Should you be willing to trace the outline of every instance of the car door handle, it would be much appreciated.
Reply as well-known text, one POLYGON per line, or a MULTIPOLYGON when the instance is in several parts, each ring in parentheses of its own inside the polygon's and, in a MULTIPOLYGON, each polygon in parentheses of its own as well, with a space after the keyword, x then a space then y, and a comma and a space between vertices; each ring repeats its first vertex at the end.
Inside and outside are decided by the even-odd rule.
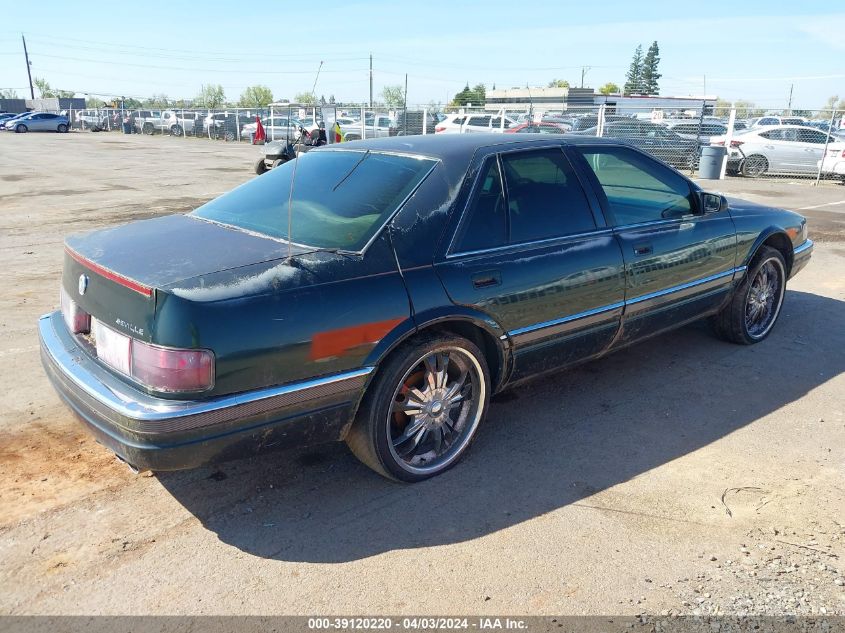
POLYGON ((633 250, 635 255, 640 256, 650 254, 653 252, 653 246, 650 244, 641 244, 639 245, 634 245, 633 250))
POLYGON ((472 276, 472 282, 474 287, 478 289, 501 285, 501 273, 498 271, 485 271, 487 272, 478 273, 472 276))

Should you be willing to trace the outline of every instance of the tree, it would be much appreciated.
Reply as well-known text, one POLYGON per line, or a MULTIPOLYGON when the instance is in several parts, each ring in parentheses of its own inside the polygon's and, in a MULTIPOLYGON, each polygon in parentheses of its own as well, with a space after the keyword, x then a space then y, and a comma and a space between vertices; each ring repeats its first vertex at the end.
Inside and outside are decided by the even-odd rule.
POLYGON ((0 98, 7 99, 18 99, 19 97, 17 93, 14 89, 0 89, 0 98))
POLYGON ((245 88, 239 100, 239 105, 243 107, 256 108, 266 107, 273 102, 273 94, 270 88, 263 85, 256 85, 245 88))
POLYGON ((565 80, 554 79, 547 83, 549 88, 569 88, 570 86, 569 81, 565 80))
POLYGON ((658 68, 660 60, 658 43, 654 41, 649 48, 643 61, 642 68, 642 87, 643 93, 651 95, 659 95, 659 86, 658 82, 662 75, 658 72, 658 68))
POLYGON ((225 95, 223 87, 219 84, 215 85, 211 84, 207 85, 203 84, 200 91, 195 100, 195 105, 205 108, 212 109, 217 108, 225 103, 225 95))
POLYGON ((294 102, 300 104, 308 106, 316 105, 316 99, 313 94, 309 93, 299 93, 294 96, 294 102))
POLYGON ((722 99, 717 99, 714 108, 713 112, 714 116, 723 117, 728 116, 732 106, 732 102, 722 99))
POLYGON ((764 114, 764 110, 760 108, 757 108, 754 102, 746 100, 737 100, 732 106, 737 109, 736 117, 741 119, 761 116, 764 114))
POLYGON ((823 119, 828 119, 833 116, 834 110, 841 112, 845 109, 845 99, 840 100, 838 95, 834 95, 829 97, 823 109, 820 111, 819 116, 823 119))
POLYGON ((626 75, 626 82, 624 86, 624 94, 627 95, 635 93, 641 93, 642 89, 643 57, 642 46, 638 45, 636 49, 628 71, 626 75))
POLYGON ((386 106, 390 108, 397 107, 402 105, 405 97, 403 87, 400 85, 390 85, 383 88, 381 95, 386 106))
POLYGON ((167 108, 172 105, 172 104, 167 95, 163 94, 153 94, 147 99, 143 101, 143 106, 149 108, 158 108, 163 109, 167 108))
POLYGON ((70 98, 75 95, 75 91, 53 89, 45 79, 41 78, 34 78, 33 82, 38 89, 41 98, 70 98))
POLYGON ((618 94, 620 90, 618 85, 612 82, 608 82, 599 88, 599 93, 605 95, 618 94))

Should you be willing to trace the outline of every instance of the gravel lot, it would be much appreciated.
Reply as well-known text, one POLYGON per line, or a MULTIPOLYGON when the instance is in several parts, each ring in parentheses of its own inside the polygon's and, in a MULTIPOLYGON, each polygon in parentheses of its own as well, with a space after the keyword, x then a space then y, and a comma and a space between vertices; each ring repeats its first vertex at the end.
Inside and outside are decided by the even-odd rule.
POLYGON ((250 178, 257 148, 204 140, 80 133, 63 135, 0 135, 0 264, 9 283, 0 300, 0 586, 0 614, 315 614, 338 613, 375 614, 658 614, 665 613, 845 614, 845 186, 829 183, 814 188, 808 181, 725 181, 711 188, 805 212, 818 247, 812 264, 790 283, 781 320, 766 343, 742 348, 718 341, 703 326, 693 326, 499 396, 467 460, 444 476, 412 487, 387 482, 357 463, 342 444, 281 453, 186 473, 137 477, 89 438, 54 394, 39 364, 35 326, 38 315, 56 308, 64 234, 188 209, 250 178))

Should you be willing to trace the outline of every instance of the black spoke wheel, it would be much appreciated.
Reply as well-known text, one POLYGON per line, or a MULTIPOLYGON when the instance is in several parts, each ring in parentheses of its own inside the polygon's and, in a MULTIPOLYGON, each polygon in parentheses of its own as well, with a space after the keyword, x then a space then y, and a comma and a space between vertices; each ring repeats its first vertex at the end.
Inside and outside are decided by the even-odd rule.
POLYGON ((435 336, 424 338, 400 348, 381 366, 363 401, 355 422, 346 439, 347 443, 358 458, 382 475, 399 480, 412 482, 423 480, 441 473, 457 463, 469 446, 487 409, 490 395, 489 371, 483 355, 475 344, 459 337, 435 336))
POLYGON ((728 304, 711 321, 718 335, 730 341, 742 344, 753 344, 761 341, 769 335, 780 313, 783 302, 787 278, 785 262, 781 253, 775 249, 764 246, 757 253, 748 269, 746 274, 734 291, 728 304))
POLYGON ((759 155, 752 155, 744 159, 741 170, 743 175, 750 178, 756 178, 765 174, 769 167, 767 159, 763 156, 759 155))

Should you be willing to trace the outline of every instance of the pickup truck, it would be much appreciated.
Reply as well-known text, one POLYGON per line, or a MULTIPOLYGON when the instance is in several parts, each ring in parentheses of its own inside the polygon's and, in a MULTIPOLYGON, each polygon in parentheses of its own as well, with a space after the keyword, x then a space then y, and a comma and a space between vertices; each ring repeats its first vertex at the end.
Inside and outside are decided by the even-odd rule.
POLYGON ((362 130, 361 120, 345 125, 341 124, 341 128, 344 134, 344 138, 349 141, 356 140, 385 137, 391 136, 390 132, 391 127, 395 127, 395 123, 394 119, 385 114, 366 113, 364 120, 364 129, 362 130))

